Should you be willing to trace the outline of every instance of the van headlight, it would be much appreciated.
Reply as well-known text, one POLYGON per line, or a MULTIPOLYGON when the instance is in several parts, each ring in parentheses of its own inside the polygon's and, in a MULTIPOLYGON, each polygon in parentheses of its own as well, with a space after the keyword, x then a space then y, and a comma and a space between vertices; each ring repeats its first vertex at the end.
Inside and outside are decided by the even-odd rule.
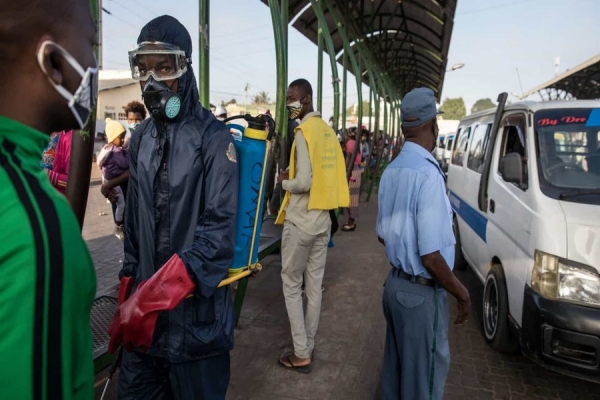
POLYGON ((600 306, 600 276, 596 273, 592 267, 588 267, 559 257, 536 250, 535 255, 534 267, 532 275, 531 284, 532 289, 541 295, 551 299, 564 300, 590 306, 600 306))

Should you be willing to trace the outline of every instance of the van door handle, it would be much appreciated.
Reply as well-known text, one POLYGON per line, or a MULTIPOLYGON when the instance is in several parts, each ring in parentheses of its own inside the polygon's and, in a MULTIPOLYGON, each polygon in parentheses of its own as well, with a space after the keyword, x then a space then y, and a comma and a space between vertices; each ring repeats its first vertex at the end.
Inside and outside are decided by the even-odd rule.
POLYGON ((495 203, 493 199, 490 199, 490 206, 489 208, 491 213, 494 213, 495 211, 495 203))

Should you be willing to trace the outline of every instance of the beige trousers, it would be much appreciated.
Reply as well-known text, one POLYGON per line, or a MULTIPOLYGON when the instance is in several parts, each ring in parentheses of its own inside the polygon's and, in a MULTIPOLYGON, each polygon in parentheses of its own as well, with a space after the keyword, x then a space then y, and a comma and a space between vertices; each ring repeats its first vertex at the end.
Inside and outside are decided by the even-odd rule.
POLYGON ((281 275, 283 283, 283 289, 292 335, 295 355, 300 358, 310 358, 314 346, 314 342, 319 320, 322 296, 322 284, 326 261, 327 247, 330 235, 329 230, 319 235, 310 235, 304 232, 291 222, 285 221, 282 236, 282 270, 281 275), (303 276, 307 301, 307 308, 304 314, 301 287, 303 282, 303 276))

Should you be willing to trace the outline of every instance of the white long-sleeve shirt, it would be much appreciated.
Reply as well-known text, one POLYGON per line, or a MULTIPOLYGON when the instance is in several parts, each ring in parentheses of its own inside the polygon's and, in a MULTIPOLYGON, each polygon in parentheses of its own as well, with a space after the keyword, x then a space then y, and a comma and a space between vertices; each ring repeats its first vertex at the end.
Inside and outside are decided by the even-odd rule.
MULTIPOLYGON (((309 210, 308 207, 310 196, 310 190, 312 182, 312 170, 307 142, 301 130, 297 130, 295 136, 296 153, 295 174, 294 179, 282 181, 282 188, 291 194, 289 203, 286 210, 286 219, 295 225, 304 232, 311 235, 317 235, 329 230, 331 225, 331 221, 328 210, 309 210)), ((313 112, 306 115, 302 121, 312 117, 321 117, 319 112, 313 112)))

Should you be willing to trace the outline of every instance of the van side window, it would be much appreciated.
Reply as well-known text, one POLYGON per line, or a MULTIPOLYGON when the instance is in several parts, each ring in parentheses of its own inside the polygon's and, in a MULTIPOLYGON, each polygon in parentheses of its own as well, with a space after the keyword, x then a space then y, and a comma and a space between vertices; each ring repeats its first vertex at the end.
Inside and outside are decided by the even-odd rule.
POLYGON ((452 158, 452 164, 462 166, 463 164, 463 158, 467 148, 470 135, 471 131, 471 127, 466 128, 462 128, 458 131, 456 140, 456 144, 454 152, 452 158))
POLYGON ((469 154, 467 164, 468 168, 476 172, 481 173, 483 168, 491 128, 491 123, 486 125, 477 125, 474 131, 471 145, 469 150, 469 154))
POLYGON ((520 155, 523 166, 523 184, 518 187, 525 191, 528 187, 527 154, 526 131, 526 117, 522 114, 514 114, 508 116, 503 120, 500 131, 503 135, 502 142, 502 150, 500 153, 500 160, 506 155, 512 153, 516 153, 520 155))
POLYGON ((452 150, 453 143, 454 139, 453 137, 449 138, 448 137, 447 144, 447 150, 452 150))

